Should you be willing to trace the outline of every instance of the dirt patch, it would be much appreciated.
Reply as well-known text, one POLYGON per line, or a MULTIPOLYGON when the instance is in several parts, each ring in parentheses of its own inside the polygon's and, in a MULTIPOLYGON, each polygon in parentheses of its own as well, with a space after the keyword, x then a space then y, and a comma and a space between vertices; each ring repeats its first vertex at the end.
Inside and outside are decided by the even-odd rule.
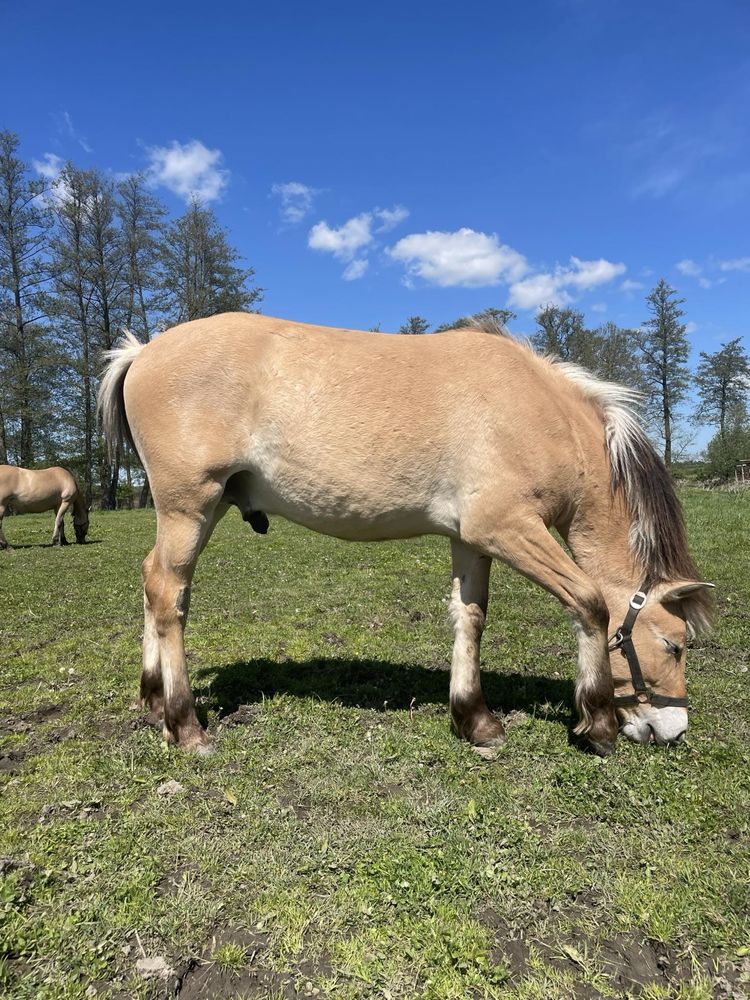
POLYGON ((0 721, 0 736, 15 733, 22 733, 31 731, 35 726, 45 723, 58 717, 66 711, 66 706, 62 704, 49 703, 39 707, 31 712, 23 713, 17 716, 10 716, 0 721))
POLYGON ((0 773, 11 775, 18 773, 21 769, 25 754, 19 751, 10 751, 9 753, 0 755, 0 773))
POLYGON ((221 726, 232 727, 236 726, 251 725, 256 721, 261 711, 261 706, 257 704, 242 704, 233 712, 224 716, 220 720, 221 726))
MULTIPOLYGON (((610 939, 595 939, 586 935, 554 935, 554 929, 543 938, 535 935, 530 938, 528 928, 512 926, 487 903, 477 911, 476 917, 480 923, 491 931, 494 939, 490 952, 492 962, 507 969, 511 979, 517 981, 526 973, 531 945, 537 950, 548 964, 589 979, 593 972, 603 973, 618 996, 639 997, 646 988, 656 986, 668 991, 693 980, 696 974, 695 956, 642 936, 635 927, 631 932, 621 933, 610 939)), ((707 956, 700 961, 700 970, 714 984, 713 995, 718 1000, 732 1000, 750 995, 750 957, 731 962, 718 956, 707 956)), ((600 995, 583 977, 571 986, 571 996, 581 1000, 596 1000, 600 995)), ((573 908, 594 904, 596 893, 582 893, 570 903, 573 908)))
POLYGON ((312 805, 311 799, 305 795, 300 795, 295 789, 278 794, 278 801, 282 814, 288 816, 293 815, 296 819, 304 821, 308 820, 312 805))
POLYGON ((181 1000, 232 1000, 237 997, 265 999, 270 996, 292 1000, 303 997, 322 995, 313 991, 310 978, 321 973, 325 967, 313 962, 304 962, 287 972, 276 972, 263 964, 268 945, 268 936, 263 932, 241 928, 231 928, 216 934, 205 950, 205 957, 200 961, 191 963, 181 976, 178 994, 181 1000))

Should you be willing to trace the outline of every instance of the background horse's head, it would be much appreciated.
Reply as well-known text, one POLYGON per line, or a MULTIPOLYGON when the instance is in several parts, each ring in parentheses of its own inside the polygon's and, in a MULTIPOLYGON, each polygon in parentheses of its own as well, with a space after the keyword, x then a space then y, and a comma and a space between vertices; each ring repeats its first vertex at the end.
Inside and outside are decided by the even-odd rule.
POLYGON ((82 505, 80 510, 75 511, 73 521, 77 544, 84 544, 89 527, 89 511, 86 507, 82 505))
POLYGON ((615 689, 615 703, 622 733, 634 742, 672 744, 682 741, 688 726, 685 674, 686 649, 689 637, 706 626, 711 585, 697 581, 680 581, 658 584, 629 598, 627 610, 621 623, 613 619, 614 634, 610 643, 610 660, 615 689))

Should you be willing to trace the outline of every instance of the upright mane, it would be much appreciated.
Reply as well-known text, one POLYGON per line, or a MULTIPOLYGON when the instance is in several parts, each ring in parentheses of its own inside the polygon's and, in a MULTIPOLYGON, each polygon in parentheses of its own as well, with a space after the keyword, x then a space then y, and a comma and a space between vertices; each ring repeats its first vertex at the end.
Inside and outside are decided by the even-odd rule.
MULTIPOLYGON (((640 400, 640 393, 618 384, 601 380, 580 366, 556 358, 537 355, 541 363, 550 365, 570 381, 595 405, 602 417, 610 466, 611 493, 621 492, 631 519, 630 540, 631 552, 652 584, 667 581, 700 579, 689 550, 683 512, 670 474, 640 425, 635 408, 640 400)), ((707 628, 712 615, 713 603, 707 590, 701 589, 683 599, 684 614, 695 631, 707 628)), ((481 316, 470 326, 478 331, 512 338, 506 329, 490 317, 481 316)), ((520 347, 535 353, 530 344, 517 341, 520 347)))

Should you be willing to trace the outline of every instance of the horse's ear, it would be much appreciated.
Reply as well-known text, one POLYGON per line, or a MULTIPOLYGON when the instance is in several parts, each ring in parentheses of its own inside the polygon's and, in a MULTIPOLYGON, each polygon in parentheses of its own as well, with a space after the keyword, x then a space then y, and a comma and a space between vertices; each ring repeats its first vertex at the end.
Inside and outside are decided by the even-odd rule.
POLYGON ((710 590, 714 589, 715 585, 711 583, 699 581, 673 581, 667 584, 662 585, 663 589, 657 587, 656 599, 661 603, 677 602, 703 589, 710 590))

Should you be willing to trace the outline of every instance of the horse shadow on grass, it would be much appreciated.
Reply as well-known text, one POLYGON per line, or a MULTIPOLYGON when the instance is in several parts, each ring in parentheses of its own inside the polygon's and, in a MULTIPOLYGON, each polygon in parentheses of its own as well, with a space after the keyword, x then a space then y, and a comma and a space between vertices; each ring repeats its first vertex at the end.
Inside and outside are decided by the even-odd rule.
MULTIPOLYGON (((71 542, 64 546, 56 546, 49 542, 40 542, 38 543, 24 543, 18 544, 10 543, 6 549, 0 550, 11 554, 15 551, 34 549, 48 549, 73 547, 79 543, 71 542)), ((87 539, 84 546, 102 544, 103 539, 87 539)))
MULTIPOLYGON (((444 666, 429 668, 418 664, 367 659, 358 660, 342 657, 324 657, 280 662, 263 658, 233 662, 217 668, 199 668, 194 674, 194 690, 201 712, 216 714, 220 719, 236 712, 241 706, 258 702, 278 694, 317 699, 347 707, 387 712, 429 707, 448 712, 449 672, 444 666)), ((503 674, 482 672, 482 687, 490 710, 502 713, 521 711, 567 727, 571 736, 574 723, 574 684, 572 680, 517 673, 503 674)))

